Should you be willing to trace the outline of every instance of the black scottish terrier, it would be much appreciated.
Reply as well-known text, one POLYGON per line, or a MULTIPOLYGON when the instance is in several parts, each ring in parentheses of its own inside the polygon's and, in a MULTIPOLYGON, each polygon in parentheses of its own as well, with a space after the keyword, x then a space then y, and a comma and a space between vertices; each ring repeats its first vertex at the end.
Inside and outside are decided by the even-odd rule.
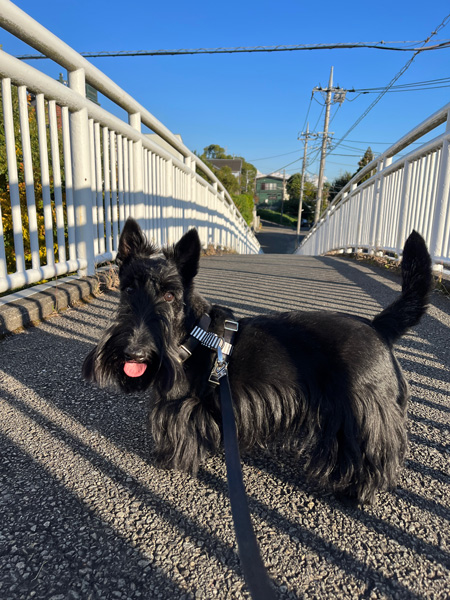
MULTIPOLYGON (((242 451, 275 443, 302 456, 302 468, 320 487, 365 503, 373 501, 376 491, 393 487, 406 450, 406 412, 409 395, 408 386, 392 350, 394 342, 420 320, 425 311, 432 284, 431 261, 424 240, 414 231, 405 244, 402 263, 402 293, 395 301, 372 320, 342 314, 322 312, 288 312, 240 319, 228 368, 240 447, 242 451)), ((186 341, 204 314, 210 315, 209 331, 223 337, 225 320, 233 318, 231 311, 218 305, 212 305, 194 289, 194 279, 198 271, 201 246, 196 230, 189 230, 175 246, 160 250, 147 241, 135 220, 128 219, 121 235, 117 257, 120 281, 120 302, 116 318, 82 365, 84 377, 102 386, 117 386, 126 392, 150 389, 149 422, 158 465, 195 472, 204 459, 221 448, 222 439, 219 394, 210 377, 216 354, 201 344, 186 357, 186 341)))

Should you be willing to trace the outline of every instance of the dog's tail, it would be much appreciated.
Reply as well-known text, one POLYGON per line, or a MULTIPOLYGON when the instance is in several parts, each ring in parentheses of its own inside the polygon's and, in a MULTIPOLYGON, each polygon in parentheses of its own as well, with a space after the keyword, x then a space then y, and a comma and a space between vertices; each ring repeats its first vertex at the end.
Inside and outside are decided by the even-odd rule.
POLYGON ((372 325, 389 344, 393 344, 396 340, 406 333, 409 328, 417 324, 427 308, 429 294, 432 288, 432 272, 431 259, 424 240, 414 229, 404 245, 402 264, 402 292, 399 298, 374 318, 372 325))

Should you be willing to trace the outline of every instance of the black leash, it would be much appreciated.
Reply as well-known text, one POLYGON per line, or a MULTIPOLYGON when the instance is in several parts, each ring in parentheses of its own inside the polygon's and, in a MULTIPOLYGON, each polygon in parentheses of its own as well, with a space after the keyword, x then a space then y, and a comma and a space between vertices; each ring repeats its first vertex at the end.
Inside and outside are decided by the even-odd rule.
POLYGON ((227 369, 225 365, 225 372, 219 379, 224 445, 230 501, 240 558, 245 578, 253 600, 276 600, 273 587, 262 560, 252 524, 243 480, 231 392, 227 373, 227 369))
POLYGON ((245 578, 253 600, 275 600, 275 595, 273 587, 262 560, 252 524, 243 480, 233 404, 228 375, 228 361, 232 351, 234 338, 239 326, 238 322, 230 319, 224 319, 224 333, 223 337, 207 331, 211 320, 210 315, 203 315, 198 324, 191 332, 188 339, 180 346, 180 360, 187 360, 199 343, 218 353, 209 380, 211 384, 219 385, 223 435, 229 494, 240 559, 245 578))

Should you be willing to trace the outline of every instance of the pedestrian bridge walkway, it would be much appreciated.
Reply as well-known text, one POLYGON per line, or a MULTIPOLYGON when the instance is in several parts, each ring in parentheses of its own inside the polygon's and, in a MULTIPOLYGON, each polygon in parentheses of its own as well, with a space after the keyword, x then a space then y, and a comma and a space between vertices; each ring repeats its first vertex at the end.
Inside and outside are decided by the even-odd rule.
MULTIPOLYGON (((3 517, 0 538, 0 595, 6 600, 64 598, 82 598, 241 599, 248 598, 238 558, 229 503, 223 456, 209 458, 197 479, 184 474, 157 469, 153 464, 145 423, 146 397, 126 396, 94 388, 81 379, 81 362, 109 321, 117 305, 117 292, 112 290, 0 341, 0 511, 3 517)), ((263 559, 277 588, 278 598, 390 598, 422 600, 447 597, 450 577, 450 448, 448 444, 450 424, 450 304, 448 296, 434 291, 430 310, 418 327, 398 343, 397 354, 411 384, 409 411, 410 452, 395 492, 379 494, 377 505, 361 510, 345 506, 331 496, 320 494, 302 479, 295 464, 270 452, 243 458, 244 479, 263 559)), ((268 254, 203 257, 197 281, 200 291, 212 301, 232 307, 238 316, 282 310, 336 310, 370 318, 399 293, 399 278, 385 270, 342 258, 268 254)))
MULTIPOLYGON (((160 244, 175 242, 188 227, 197 226, 203 245, 231 249, 237 253, 203 257, 197 286, 209 300, 230 306, 239 317, 272 311, 325 309, 372 317, 397 295, 401 284, 394 272, 337 256, 320 256, 328 251, 397 257, 411 228, 415 228, 426 237, 437 273, 450 265, 449 166, 449 104, 407 134, 346 186, 306 237, 297 254, 259 253, 269 242, 252 232, 215 174, 150 113, 92 65, 8 0, 0 0, 0 25, 68 71, 68 87, 0 50, 0 72, 8 183, 0 192, 0 294, 0 332, 15 332, 0 339, 0 597, 6 600, 160 599, 243 600, 248 598, 239 564, 229 506, 223 456, 209 458, 198 478, 154 468, 145 422, 146 397, 126 396, 94 388, 81 380, 81 362, 115 312, 118 296, 108 263, 115 258, 119 233, 128 214, 137 218, 149 237, 160 244), (126 123, 86 98, 86 82, 128 114, 126 123), (410 144, 436 129, 436 136, 410 153, 410 144), (57 277, 57 281, 30 290, 29 285, 57 277)), ((429 311, 417 328, 398 343, 397 354, 411 384, 409 415, 410 452, 396 490, 381 494, 376 505, 359 511, 318 492, 303 480, 296 464, 271 452, 243 458, 244 477, 262 556, 280 598, 448 599, 450 572, 450 400, 450 301, 447 293, 435 291, 429 311)))
MULTIPOLYGON (((0 50, 0 72, 2 105, 1 136, 4 140, 7 168, 0 192, 1 231, 0 240, 0 294, 42 281, 76 272, 80 275, 94 275, 97 266, 115 258, 120 231, 129 214, 137 219, 147 236, 159 244, 175 243, 188 227, 197 227, 203 246, 226 247, 242 254, 258 253, 261 249, 252 229, 244 220, 227 191, 208 166, 204 163, 153 115, 97 68, 8 0, 0 0, 0 26, 68 72, 67 82, 56 81, 29 64, 0 50), (86 97, 86 84, 92 87, 114 107, 109 111, 86 97), (127 116, 125 121, 115 115, 124 111, 127 116)), ((419 231, 427 242, 436 272, 450 266, 450 108, 449 104, 429 116, 358 173, 340 192, 320 217, 297 251, 302 255, 320 255, 329 251, 400 255, 405 239, 413 228, 419 231), (421 139, 417 149, 411 145, 421 139)))

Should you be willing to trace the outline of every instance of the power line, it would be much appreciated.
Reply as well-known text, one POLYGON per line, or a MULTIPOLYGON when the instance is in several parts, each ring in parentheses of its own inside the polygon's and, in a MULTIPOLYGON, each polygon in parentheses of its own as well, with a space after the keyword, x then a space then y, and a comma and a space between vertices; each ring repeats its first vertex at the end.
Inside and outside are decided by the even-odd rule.
POLYGON ((247 163, 248 162, 254 162, 258 161, 271 159, 289 155, 291 154, 298 153, 298 150, 294 150, 296 151, 293 151, 277 155, 266 157, 255 159, 248 159, 247 163))
MULTIPOLYGON (((409 44, 424 44, 428 42, 429 37, 425 42, 421 41, 407 42, 407 41, 340 43, 329 43, 290 45, 266 46, 247 47, 179 49, 165 50, 167 49, 151 50, 125 51, 114 51, 80 52, 79 54, 87 58, 102 58, 148 56, 198 55, 204 54, 260 53, 265 52, 307 51, 320 50, 349 49, 376 49, 388 51, 411 52, 421 52, 434 50, 438 50, 450 47, 450 40, 446 39, 437 44, 430 46, 417 48, 415 47, 408 47, 409 44)), ((47 59, 47 57, 41 54, 18 55, 16 58, 23 60, 47 59)))
POLYGON ((314 93, 312 93, 308 107, 307 113, 302 127, 302 132, 305 128, 305 126, 308 121, 308 118, 311 107, 312 102, 314 98, 314 93))
POLYGON ((323 104, 322 107, 321 111, 318 117, 314 127, 313 126, 313 131, 317 129, 317 127, 325 109, 325 104, 323 104))
MULTIPOLYGON (((386 93, 405 93, 410 92, 430 90, 437 89, 441 89, 450 87, 450 80, 449 83, 440 85, 428 86, 415 86, 407 87, 395 86, 387 91, 386 93)), ((384 88, 378 88, 373 90, 361 91, 358 94, 358 96, 372 93, 378 93, 384 88)), ((353 93, 354 90, 348 90, 349 93, 353 93)))
MULTIPOLYGON (((450 78, 440 78, 438 79, 428 80, 420 82, 415 82, 407 84, 401 84, 397 86, 393 86, 389 91, 415 91, 414 86, 423 86, 436 83, 447 82, 450 84, 450 78)), ((344 90, 342 91, 353 92, 359 92, 358 97, 362 93, 386 90, 386 87, 375 87, 373 88, 367 88, 344 90)), ((395 142, 383 142, 347 140, 347 141, 356 143, 378 145, 390 145, 395 142)), ((325 104, 316 101, 322 108, 315 126, 312 130, 316 129, 325 107, 325 104)), ((312 164, 318 157, 318 151, 316 151, 309 158, 307 163, 312 164)), ((347 149, 364 152, 364 149, 357 148, 343 145, 343 147, 347 149)), ((435 89, 438 87, 450 87, 450 86, 440 86, 421 88, 417 87, 417 89, 435 89)), ((334 119, 341 105, 341 103, 335 112, 330 122, 334 119)), ((311 100, 308 109, 308 115, 309 113, 311 104, 311 100)), ((318 88, 317 91, 322 91, 322 88, 318 88)), ((415 142, 415 144, 421 144, 421 142, 415 142)), ((348 98, 346 97, 346 100, 353 101, 348 98)))
MULTIPOLYGON (((415 87, 429 86, 437 84, 450 83, 450 77, 444 77, 435 79, 416 82, 412 82, 403 84, 400 84, 396 86, 392 86, 391 90, 398 89, 405 89, 415 87)), ((350 89, 347 91, 352 92, 366 93, 380 91, 386 86, 376 86, 378 87, 356 88, 350 89)))
MULTIPOLYGON (((415 51, 413 55, 393 78, 364 112, 347 131, 344 135, 330 150, 327 154, 331 154, 344 140, 347 136, 367 115, 394 84, 404 73, 410 66, 418 54, 422 52, 424 48, 420 48, 415 51)), ((441 23, 428 37, 423 43, 424 46, 430 39, 436 35, 438 31, 444 27, 450 19, 450 14, 448 14, 441 23)))
POLYGON ((300 161, 301 159, 301 157, 279 168, 272 171, 268 174, 266 175, 268 176, 273 174, 279 172, 287 167, 300 161))
MULTIPOLYGON (((345 140, 348 142, 355 143, 367 144, 372 145, 378 144, 381 145, 391 145, 395 143, 396 142, 379 142, 371 141, 351 140, 347 140, 349 139, 345 140)), ((411 144, 417 144, 419 145, 423 143, 421 142, 414 142, 411 144)))
MULTIPOLYGON (((300 150, 295 150, 289 152, 271 156, 254 159, 248 159, 248 162, 254 162, 272 159, 298 153, 300 150)), ((396 142, 381 142, 371 141, 351 140, 347 140, 348 142, 355 143, 366 144, 371 146, 374 145, 386 145, 388 146, 393 144, 396 142)), ((358 148, 342 144, 342 148, 352 150, 359 152, 359 151, 364 153, 367 148, 358 148)), ((314 152, 320 150, 320 147, 314 147, 314 146, 310 149, 314 152)), ((420 145, 424 142, 414 142, 410 145, 420 145)), ((334 156, 338 156, 336 153, 334 156)), ((377 154, 376 152, 373 154, 377 154)))

